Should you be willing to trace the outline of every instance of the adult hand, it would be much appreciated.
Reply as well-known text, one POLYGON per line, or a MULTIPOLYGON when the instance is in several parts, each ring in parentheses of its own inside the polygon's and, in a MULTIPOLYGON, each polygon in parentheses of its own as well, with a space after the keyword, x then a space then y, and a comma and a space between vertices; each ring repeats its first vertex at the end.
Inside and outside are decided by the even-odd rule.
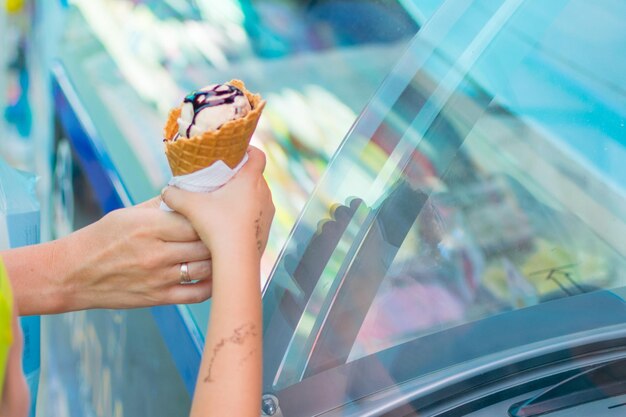
POLYGON ((138 206, 112 211, 98 221, 57 241, 5 251, 2 255, 15 290, 15 296, 21 314, 46 314, 96 308, 130 308, 169 304, 201 302, 211 296, 212 286, 210 253, 187 220, 180 214, 159 210, 158 197, 138 206), (181 263, 187 263, 190 278, 198 283, 181 285, 181 263))
POLYGON ((162 198, 169 207, 186 217, 213 254, 223 251, 239 251, 245 249, 246 245, 253 245, 260 257, 266 246, 268 235, 275 210, 269 188, 263 176, 265 165, 265 156, 261 150, 251 146, 248 150, 248 161, 236 175, 225 185, 219 189, 209 193, 195 193, 182 190, 175 187, 167 187, 162 193, 162 198))
POLYGON ((75 293, 74 298, 83 300, 83 307, 129 308, 165 304, 192 303, 206 300, 211 295, 211 264, 209 251, 201 241, 189 222, 177 213, 166 212, 158 208, 159 199, 155 198, 135 207, 113 211, 97 222, 75 233, 68 243, 70 255, 82 260, 80 268, 69 275, 66 285, 83 288, 75 293), (181 285, 181 263, 187 263, 190 278, 198 282, 188 285, 181 285))

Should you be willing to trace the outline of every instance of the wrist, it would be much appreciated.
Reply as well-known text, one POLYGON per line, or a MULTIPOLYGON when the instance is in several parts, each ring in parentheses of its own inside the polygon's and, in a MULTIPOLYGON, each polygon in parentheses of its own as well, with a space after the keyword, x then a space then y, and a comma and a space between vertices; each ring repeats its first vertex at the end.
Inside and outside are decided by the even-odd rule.
POLYGON ((58 312, 65 312, 82 310, 96 306, 90 301, 92 296, 89 286, 85 284, 93 280, 90 276, 95 270, 92 264, 96 261, 85 258, 84 248, 90 246, 89 242, 85 240, 84 231, 80 230, 70 235, 53 242, 51 262, 55 276, 50 279, 54 283, 55 305, 59 308, 58 312))
POLYGON ((213 275, 215 281, 222 277, 228 277, 225 281, 237 282, 237 277, 254 275, 260 277, 260 262, 261 256, 256 246, 253 241, 247 240, 238 241, 236 240, 226 240, 218 242, 214 251, 212 251, 213 275), (225 274, 221 274, 217 271, 230 271, 225 274))
POLYGON ((77 258, 73 244, 72 236, 68 236, 48 243, 48 261, 50 266, 50 272, 48 280, 51 286, 51 296, 50 296, 52 312, 57 313, 73 311, 82 309, 76 305, 77 297, 74 295, 82 290, 75 284, 81 281, 75 278, 79 275, 77 258))
POLYGON ((239 257, 246 257, 246 259, 255 260, 260 260, 261 255, 258 246, 253 238, 244 238, 231 237, 227 238, 218 238, 214 244, 209 248, 213 258, 226 257, 226 258, 239 257))
POLYGON ((247 228, 242 226, 238 228, 230 228, 226 231, 213 233, 209 238, 208 247, 212 254, 221 254, 227 256, 232 253, 236 254, 257 255, 260 259, 260 253, 258 240, 255 236, 255 230, 251 227, 247 228))

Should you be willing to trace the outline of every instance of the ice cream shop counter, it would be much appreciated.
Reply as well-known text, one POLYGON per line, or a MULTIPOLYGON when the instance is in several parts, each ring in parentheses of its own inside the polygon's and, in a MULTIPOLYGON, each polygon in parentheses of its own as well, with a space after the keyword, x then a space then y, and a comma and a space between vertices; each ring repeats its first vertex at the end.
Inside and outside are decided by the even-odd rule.
MULTIPOLYGON (((53 69, 54 96, 59 114, 59 172, 76 172, 67 166, 77 162, 82 174, 59 180, 58 200, 95 204, 103 212, 155 197, 171 175, 161 147, 162 129, 168 110, 199 85, 239 78, 268 101, 252 141, 268 154, 266 176, 278 208, 264 261, 264 412, 268 415, 439 415, 463 404, 468 414, 486 406, 501 407, 497 415, 526 415, 512 405, 588 367, 626 357, 618 342, 625 338, 626 232, 626 128, 625 85, 626 63, 617 53, 626 38, 619 16, 626 12, 620 2, 553 1, 548 5, 530 1, 314 2, 219 2, 232 5, 210 10, 200 2, 176 9, 156 1, 136 6, 120 1, 77 1, 68 9, 60 56, 53 69), (583 15, 604 17, 584 22, 595 35, 589 38, 577 30, 583 15), (189 41, 198 33, 214 41, 207 43, 189 41), (506 407, 494 399, 511 395, 506 407)), ((151 348, 170 351, 158 372, 175 372, 164 395, 193 390, 211 302, 194 305, 157 307, 149 311, 162 336, 151 348)), ((59 217, 75 228, 81 204, 69 209, 60 203, 59 217)))

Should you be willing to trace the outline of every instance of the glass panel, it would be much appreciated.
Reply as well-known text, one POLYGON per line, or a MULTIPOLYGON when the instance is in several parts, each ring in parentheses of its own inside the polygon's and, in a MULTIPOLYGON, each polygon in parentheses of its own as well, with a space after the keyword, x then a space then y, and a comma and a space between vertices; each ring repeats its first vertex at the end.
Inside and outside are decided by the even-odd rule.
MULTIPOLYGON (((282 389, 312 375, 419 337, 463 324, 564 297, 625 285, 626 249, 625 173, 622 162, 626 156, 626 74, 626 59, 615 51, 626 42, 626 28, 619 23, 626 6, 618 0, 589 3, 583 0, 538 2, 517 0, 475 1, 446 1, 415 38, 407 52, 369 104, 337 154, 308 205, 275 270, 265 296, 266 390, 282 389)), ((559 329, 559 320, 547 320, 545 325, 559 329)))

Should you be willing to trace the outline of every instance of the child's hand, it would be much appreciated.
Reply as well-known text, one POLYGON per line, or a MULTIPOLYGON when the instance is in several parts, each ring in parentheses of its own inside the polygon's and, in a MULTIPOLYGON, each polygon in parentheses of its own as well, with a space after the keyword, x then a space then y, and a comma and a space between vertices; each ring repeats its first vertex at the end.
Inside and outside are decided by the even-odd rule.
POLYGON ((169 207, 187 218, 211 253, 212 263, 213 297, 204 350, 192 405, 191 416, 258 415, 262 381, 262 309, 259 277, 260 271, 260 256, 265 247, 274 210, 270 191, 262 175, 265 165, 264 153, 252 146, 248 151, 248 161, 238 173, 223 187, 210 193, 195 193, 168 186, 162 193, 162 198, 169 207))
POLYGON ((173 187, 167 187, 162 193, 162 198, 168 206, 188 219, 211 252, 215 256, 224 251, 234 251, 238 252, 252 249, 260 256, 265 248, 272 219, 275 211, 270 191, 262 174, 265 167, 265 156, 261 150, 251 146, 248 151, 248 161, 238 173, 223 187, 210 193, 197 193, 189 192, 173 187))

